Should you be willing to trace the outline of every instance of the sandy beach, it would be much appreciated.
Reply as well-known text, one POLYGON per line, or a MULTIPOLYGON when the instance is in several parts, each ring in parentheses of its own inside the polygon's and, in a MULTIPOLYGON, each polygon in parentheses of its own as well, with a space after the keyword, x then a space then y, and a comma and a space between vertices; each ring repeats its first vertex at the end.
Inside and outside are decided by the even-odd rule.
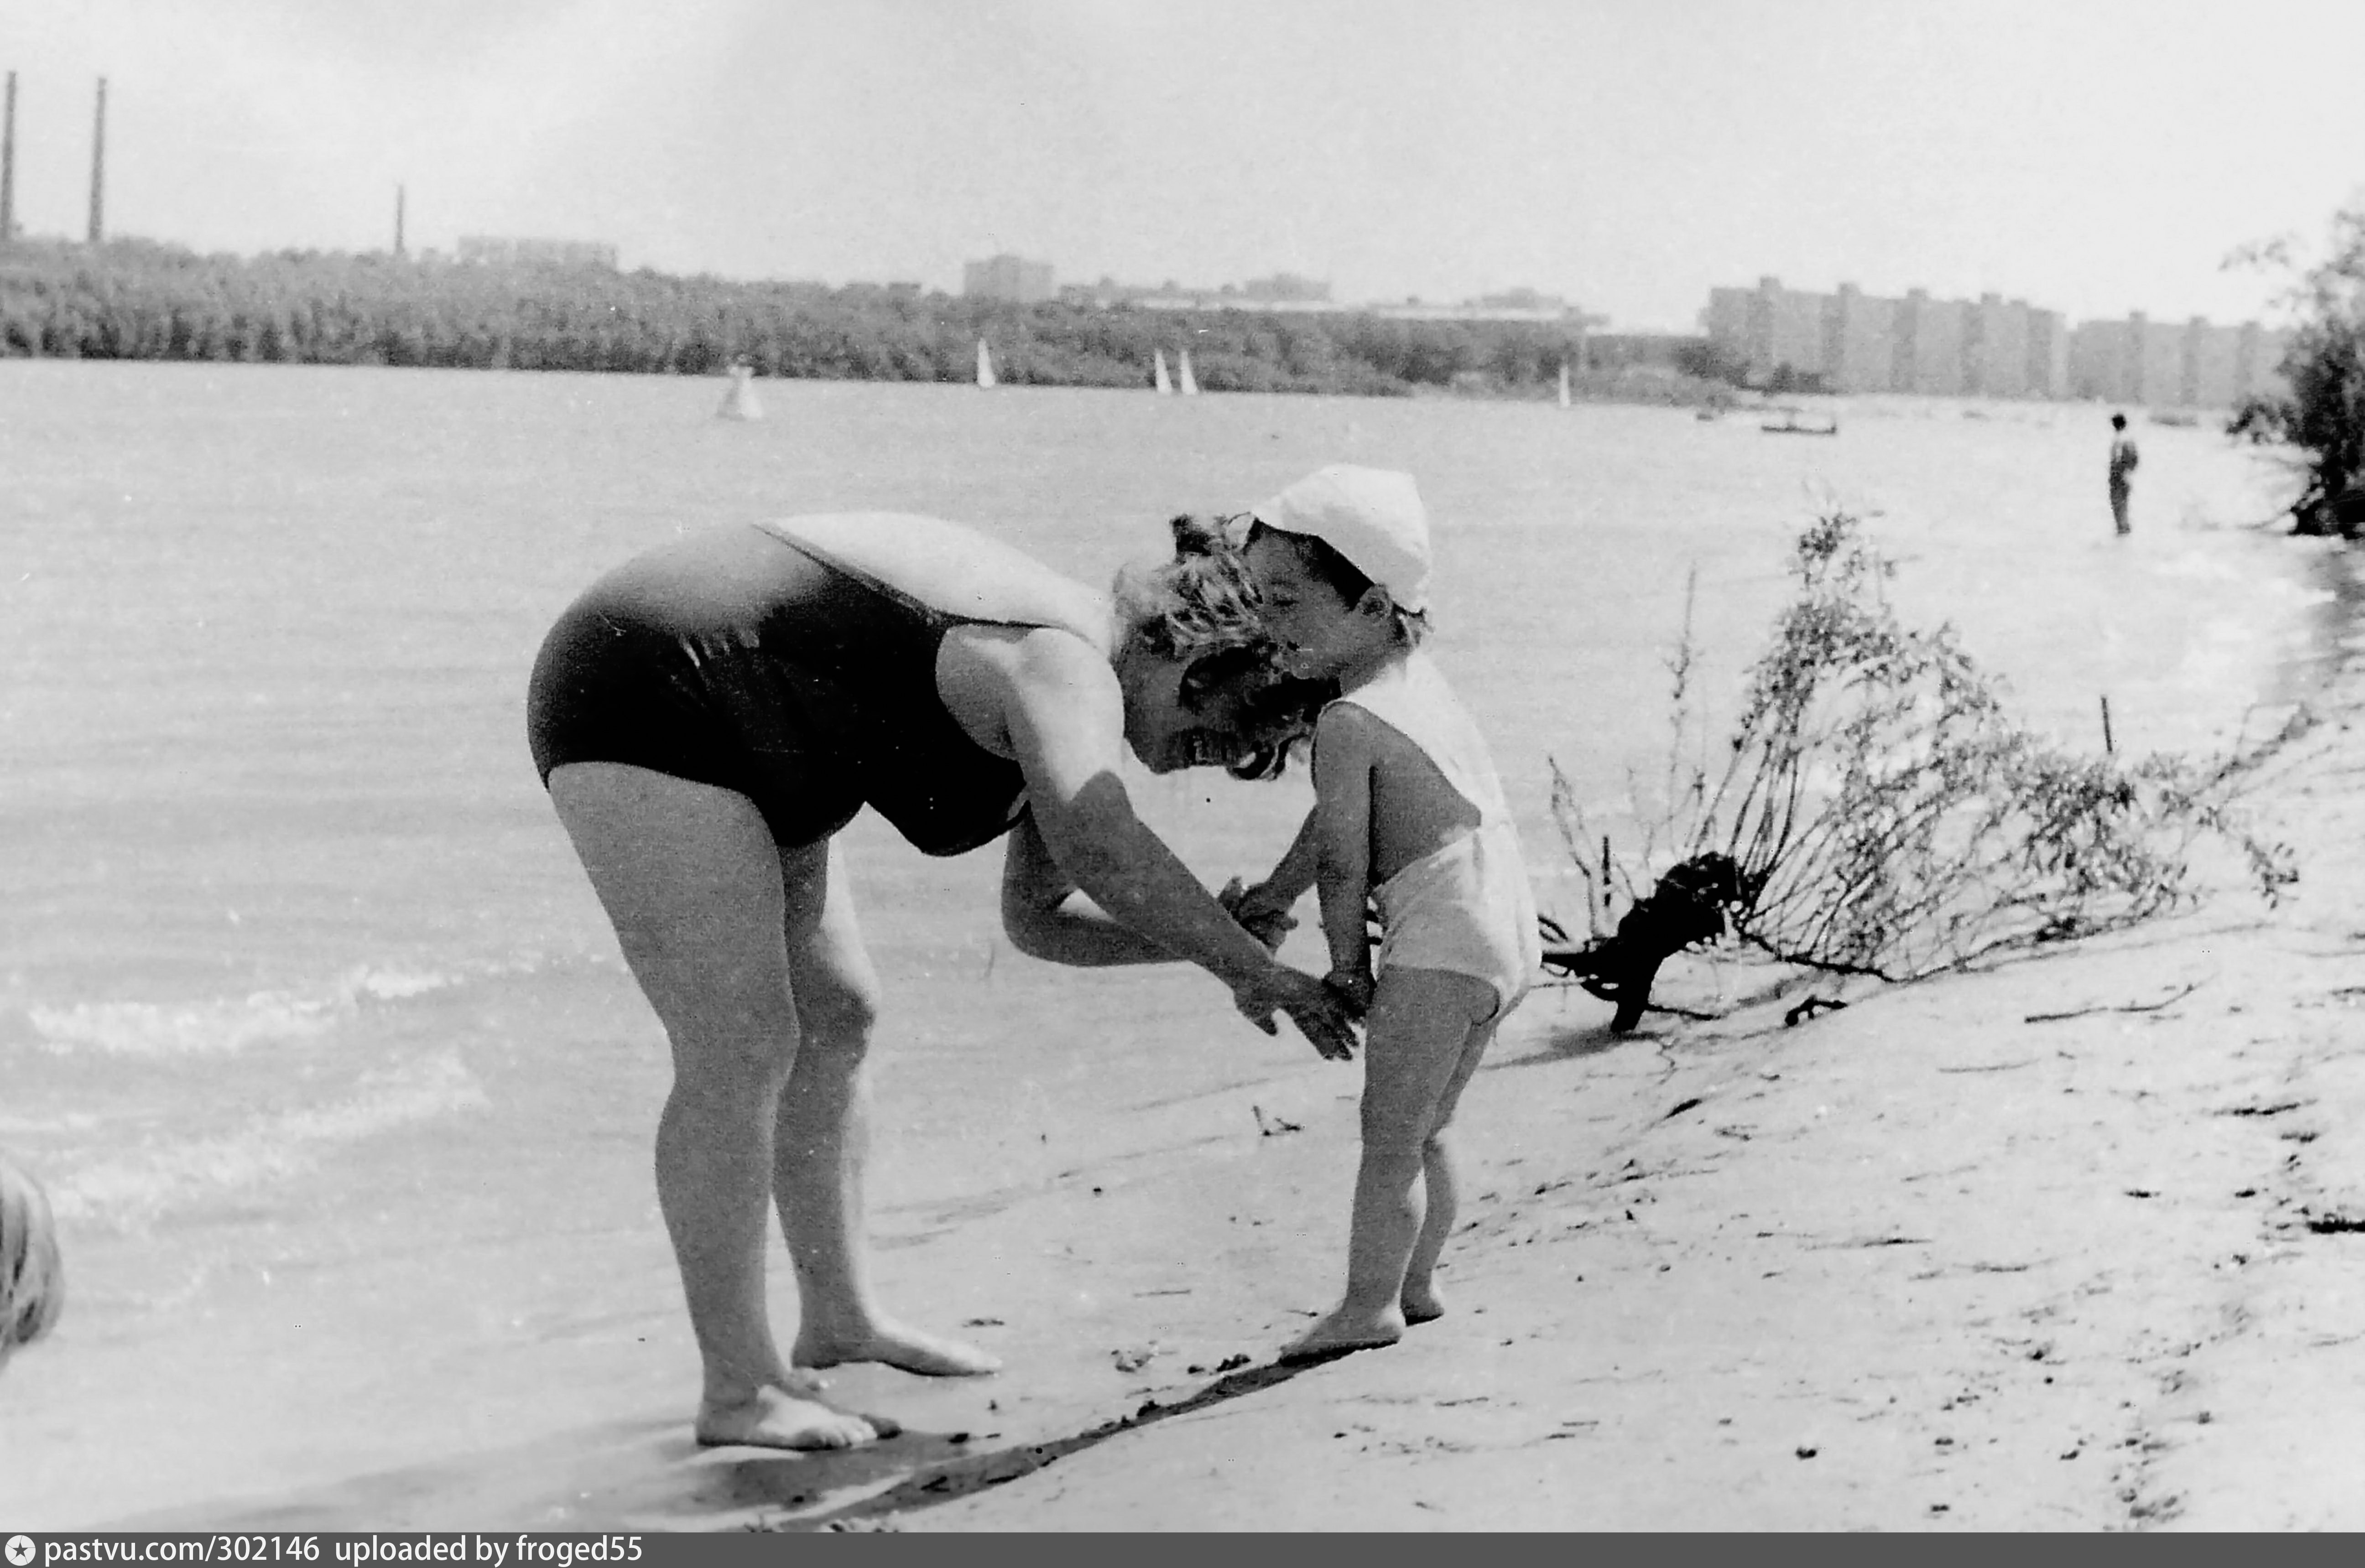
MULTIPOLYGON (((824 1513, 913 1529, 2295 1529, 2365 1526, 2353 1476, 2365 1439, 2365 1072, 2358 773, 2365 763, 2353 681, 2334 694, 2339 711, 2270 765, 2250 804, 2258 825, 2299 852, 2303 879, 2275 911, 2234 891, 2185 916, 2034 959, 1883 992, 1786 1028, 1798 991, 1702 1025, 1619 1042, 1599 1032, 1587 1004, 1542 994, 1468 1104, 1474 1202, 1450 1270, 1458 1313, 1393 1348, 1302 1372, 1136 1379, 1131 1419, 1030 1450, 998 1439, 987 1451, 824 1513)), ((1259 1197, 1339 1189, 1348 1157, 1343 1116, 1313 1125, 1259 1197)), ((1335 1255, 1337 1217, 1318 1202, 1284 1220, 1306 1252, 1240 1294, 1321 1293, 1313 1258, 1335 1255)), ((1206 1270, 1167 1265, 1192 1301, 1227 1288, 1206 1270)), ((1213 1347, 1182 1332, 1149 1372, 1213 1347)))
POLYGON ((512 1238, 505 1270, 518 1280, 597 1264, 604 1284, 529 1327, 532 1353, 485 1354, 452 1325, 372 1323, 372 1281, 442 1261, 394 1256, 305 1299, 343 1319, 325 1341, 264 1311, 230 1313, 163 1337, 139 1358, 29 1352, 9 1372, 18 1440, 53 1459, 8 1511, 33 1528, 1010 1529, 2303 1529, 2365 1526, 2353 1473, 2365 1442, 2365 817, 2356 677, 2326 692, 2321 722, 2261 768, 2246 806, 2257 828, 2295 850, 2303 877, 2276 909, 2229 885, 2195 911, 2122 935, 1911 987, 1848 991, 1848 1006, 1786 1027, 1784 1014, 1828 982, 1750 1000, 1753 970, 1687 960, 1667 994, 1723 999, 1725 1018, 1609 1036, 1606 1006, 1576 992, 1540 992, 1524 1007, 1464 1103, 1471 1198, 1444 1275, 1454 1312, 1394 1348, 1299 1370, 1271 1365, 1274 1348, 1334 1298, 1354 1148, 1352 1080, 1308 1076, 1293 1097, 1250 1087, 1190 1106, 1195 1137, 992 1202, 881 1222, 881 1287, 1003 1353, 1008 1370, 989 1380, 934 1383, 869 1367, 832 1374, 848 1402, 897 1415, 910 1430, 879 1448, 831 1457, 692 1449, 684 1397, 695 1376, 666 1254, 653 1226, 598 1238, 596 1260, 565 1237, 512 1238), (217 1416, 149 1443, 106 1427, 118 1388, 158 1354, 217 1416), (269 1364, 283 1395, 259 1400, 245 1369, 269 1364), (385 1364, 355 1356, 356 1336, 384 1331, 385 1364))
MULTIPOLYGON (((1788 1028, 1781 1000, 1654 1038, 1614 1042, 1538 998, 1524 1032, 1468 1103, 1479 1193, 1450 1271, 1461 1311, 1397 1346, 1274 1381, 1160 1382, 1157 1409, 1005 1485, 980 1486, 1024 1462, 1005 1448, 848 1511, 911 1529, 2304 1529, 2365 1526, 2354 1476, 2365 1439, 2365 990, 2357 778, 2365 761, 2353 680, 2335 694, 2337 713, 2268 767, 2252 806, 2258 824, 2299 852, 2303 879, 2276 911, 2233 893, 2190 915, 2028 961, 1877 994, 1788 1028)), ((1321 1215, 1304 1238, 1317 1252, 1337 1245, 1321 1215)))

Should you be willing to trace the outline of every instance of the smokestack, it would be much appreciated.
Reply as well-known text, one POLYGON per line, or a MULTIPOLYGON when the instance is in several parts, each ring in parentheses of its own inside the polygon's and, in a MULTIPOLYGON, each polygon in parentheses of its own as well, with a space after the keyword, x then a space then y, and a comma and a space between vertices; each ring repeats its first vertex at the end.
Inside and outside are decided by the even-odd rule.
POLYGON ((393 252, 398 259, 405 254, 404 220, 405 217, 405 190, 403 185, 398 184, 395 219, 393 252))
POLYGON ((16 73, 6 73, 5 118, 0 118, 0 245, 13 241, 16 232, 13 211, 15 116, 17 89, 16 73))
POLYGON ((94 140, 88 227, 88 242, 95 246, 104 242, 104 175, 106 81, 102 76, 98 80, 94 128, 94 140))

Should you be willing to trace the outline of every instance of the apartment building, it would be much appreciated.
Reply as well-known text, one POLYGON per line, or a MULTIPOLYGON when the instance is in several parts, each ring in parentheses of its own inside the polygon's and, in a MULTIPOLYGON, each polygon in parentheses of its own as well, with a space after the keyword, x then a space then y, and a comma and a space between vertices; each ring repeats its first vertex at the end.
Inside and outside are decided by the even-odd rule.
POLYGON ((1806 380, 1843 393, 1894 392, 2005 398, 2086 397, 2157 406, 2229 407, 2275 386, 2284 335, 2252 323, 2220 328, 2199 317, 2183 323, 2151 322, 2139 311, 2120 321, 2089 321, 2071 329, 2063 315, 1991 293, 1974 300, 1936 299, 1919 288, 1898 299, 1872 297, 1844 282, 1833 295, 1792 290, 1767 275, 1753 288, 1713 288, 1699 320, 1711 346, 1746 368, 1750 381, 1806 380))
POLYGON ((984 261, 964 263, 963 296, 1023 303, 1048 301, 1056 296, 1052 263, 1025 259, 1006 252, 984 261))

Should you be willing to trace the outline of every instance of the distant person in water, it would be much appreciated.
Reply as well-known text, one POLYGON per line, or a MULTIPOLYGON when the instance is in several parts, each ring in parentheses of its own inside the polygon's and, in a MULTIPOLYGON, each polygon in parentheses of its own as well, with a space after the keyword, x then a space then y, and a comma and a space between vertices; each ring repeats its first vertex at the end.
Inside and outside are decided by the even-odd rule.
POLYGON ((1390 1343, 1445 1310, 1432 1276, 1457 1216, 1458 1175, 1449 1132, 1459 1100, 1502 1021, 1530 988, 1541 958, 1535 910, 1515 829, 1484 739, 1420 644, 1426 633, 1430 553, 1425 509, 1409 475, 1341 465, 1317 471, 1255 510, 1246 550, 1272 627, 1303 674, 1338 679, 1343 695, 1322 710, 1314 736, 1316 806, 1296 843, 1266 881, 1238 898, 1234 913, 1253 930, 1281 920, 1309 885, 1317 888, 1331 963, 1326 983, 1363 1014, 1367 1030, 1360 1149, 1343 1303, 1283 1352, 1297 1361, 1390 1343), (1382 934, 1373 955, 1365 913, 1375 902, 1382 934))
POLYGON ((43 1191, 28 1172, 0 1153, 0 1368, 4 1368, 14 1351, 42 1338, 54 1327, 63 1305, 63 1278, 52 1216, 43 1191))
POLYGON ((2110 420, 2114 432, 2109 451, 2108 468, 2109 497, 2116 533, 2123 536, 2131 533, 2129 507, 2133 475, 2138 465, 2139 455, 2135 441, 2127 433, 2127 422, 2124 413, 2114 412, 2110 420))
POLYGON ((855 1447, 897 1428, 826 1403, 810 1369, 871 1361, 924 1375, 983 1374, 999 1364, 982 1350, 898 1322, 873 1298, 863 1239, 869 1049, 881 990, 858 924, 838 833, 868 804, 925 854, 948 857, 1006 838, 1000 916, 1014 948, 1032 957, 1086 967, 1190 961, 1221 980, 1239 1011, 1269 1034, 1284 1012, 1325 1056, 1348 1058, 1354 1042, 1347 1007, 1314 977, 1277 962, 1136 814, 1119 771, 1126 750, 1157 773, 1211 764, 1257 775, 1287 742, 1306 733, 1328 689, 1287 678, 1275 665, 1243 561, 1215 527, 1176 519, 1173 559, 1099 593, 975 531, 925 516, 823 515, 692 532, 615 568, 577 599, 545 637, 527 694, 531 749, 558 815, 670 1044, 675 1074, 656 1138, 656 1183, 704 1372, 695 1432, 699 1441, 802 1449, 855 1447), (777 1204, 802 1305, 791 1354, 776 1347, 765 1297, 766 1210, 777 1204))

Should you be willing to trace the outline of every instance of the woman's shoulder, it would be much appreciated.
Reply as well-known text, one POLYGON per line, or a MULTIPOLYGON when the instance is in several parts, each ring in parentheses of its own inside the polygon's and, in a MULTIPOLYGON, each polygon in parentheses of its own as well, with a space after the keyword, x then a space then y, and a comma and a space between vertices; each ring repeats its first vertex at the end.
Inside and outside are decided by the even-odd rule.
POLYGON ((1097 644, 1105 642, 1110 610, 1105 595, 1060 574, 1024 552, 973 527, 923 514, 867 512, 804 515, 768 521, 760 526, 782 539, 810 546, 827 559, 867 575, 936 610, 965 621, 1059 627, 1097 644))

